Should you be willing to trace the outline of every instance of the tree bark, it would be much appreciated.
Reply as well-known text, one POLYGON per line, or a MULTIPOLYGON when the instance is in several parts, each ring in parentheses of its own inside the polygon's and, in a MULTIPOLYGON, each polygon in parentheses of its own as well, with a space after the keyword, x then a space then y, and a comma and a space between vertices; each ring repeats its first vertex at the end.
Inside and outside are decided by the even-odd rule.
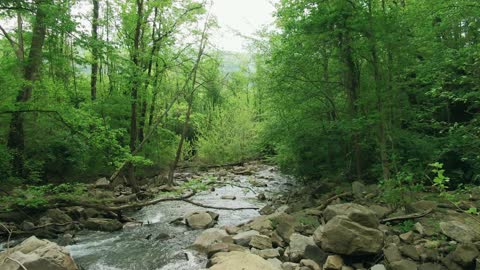
MULTIPOLYGON (((37 79, 42 61, 42 54, 46 33, 46 24, 45 22, 47 14, 46 5, 50 4, 50 0, 36 0, 35 3, 37 7, 32 33, 32 40, 29 54, 24 70, 23 78, 25 82, 18 94, 16 100, 17 102, 22 103, 29 101, 32 95, 33 85, 37 79)), ((7 145, 13 155, 12 164, 13 174, 21 177, 25 177, 24 164, 25 137, 24 130, 24 118, 21 112, 17 112, 12 115, 8 137, 8 141, 7 145)))
POLYGON ((92 54, 93 60, 91 66, 91 99, 96 101, 97 93, 97 89, 98 63, 99 54, 98 45, 98 37, 99 15, 99 0, 92 0, 93 7, 92 30, 92 54))

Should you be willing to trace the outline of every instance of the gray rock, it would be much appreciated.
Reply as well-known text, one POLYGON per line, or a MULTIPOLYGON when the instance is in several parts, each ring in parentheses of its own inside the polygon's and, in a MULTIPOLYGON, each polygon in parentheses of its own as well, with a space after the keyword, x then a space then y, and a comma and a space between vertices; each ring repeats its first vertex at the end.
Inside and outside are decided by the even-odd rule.
POLYGON ((268 249, 260 250, 252 248, 251 252, 254 254, 259 256, 265 259, 268 259, 280 257, 280 253, 279 253, 278 249, 268 249))
POLYGON ((250 231, 243 232, 236 234, 238 235, 233 236, 233 240, 235 243, 236 244, 243 246, 248 246, 250 242, 252 237, 260 234, 259 232, 254 230, 250 230, 250 231))
POLYGON ((421 264, 418 268, 418 270, 443 270, 446 268, 442 266, 443 265, 432 263, 423 263, 425 264, 421 264))
POLYGON ((322 270, 322 269, 315 261, 307 259, 303 259, 300 261, 300 265, 302 266, 305 266, 309 268, 311 270, 322 270))
POLYGON ((385 266, 382 264, 379 264, 372 266, 370 270, 387 270, 385 266))
POLYGON ((323 267, 324 270, 341 270, 344 265, 343 258, 337 255, 330 255, 332 256, 328 256, 325 263, 323 267))
POLYGON ((221 252, 214 255, 210 261, 211 267, 208 269, 217 270, 243 270, 247 269, 252 270, 277 270, 271 263, 257 255, 252 254, 247 252, 233 251, 228 253, 224 252, 221 252))
POLYGON ((427 211, 431 209, 436 209, 438 205, 438 203, 434 201, 422 200, 420 200, 407 205, 406 208, 406 212, 409 213, 422 213, 427 211))
POLYGON ((352 221, 369 228, 378 228, 379 222, 377 215, 371 210, 361 205, 356 204, 352 203, 347 203, 343 204, 329 205, 324 211, 324 215, 326 222, 337 216, 344 216, 352 221))
POLYGON ((390 264, 390 266, 391 270, 417 270, 418 268, 417 264, 415 262, 408 260, 403 260, 395 262, 394 262, 390 264))
POLYGON ((353 195, 357 198, 363 198, 367 190, 366 185, 359 181, 354 181, 352 184, 352 191, 353 195))
POLYGON ((250 247, 256 248, 261 250, 264 249, 271 249, 272 247, 272 241, 269 237, 262 235, 253 235, 249 243, 250 247))
POLYGON ((277 225, 275 230, 280 237, 285 241, 287 242, 289 241, 290 237, 295 231, 296 225, 297 227, 297 222, 293 216, 286 214, 281 214, 281 215, 273 219, 274 221, 277 225))
POLYGON ((105 177, 98 179, 95 183, 95 187, 98 188, 108 188, 110 185, 110 181, 106 178, 105 177))
POLYGON ((275 270, 282 270, 282 261, 278 260, 280 259, 275 258, 271 258, 266 260, 273 266, 275 270))
POLYGON ((451 253, 452 257, 452 260, 464 267, 472 266, 475 262, 475 259, 479 256, 479 252, 475 245, 473 244, 462 244, 458 245, 455 251, 451 253))
POLYGON ((214 225, 215 221, 209 213, 205 211, 200 211, 202 212, 194 212, 189 214, 185 217, 186 225, 194 229, 201 229, 208 228, 214 225))
POLYGON ((405 256, 415 261, 416 261, 420 260, 420 256, 415 246, 411 245, 408 245, 400 247, 400 252, 405 256))
POLYGON ((34 229, 35 227, 35 226, 32 222, 24 221, 21 225, 22 230, 26 231, 30 231, 34 229))
POLYGON ((315 243, 312 237, 303 236, 297 233, 293 233, 290 238, 290 244, 285 251, 285 256, 289 258, 290 261, 294 262, 298 262, 302 259, 310 259, 316 262, 321 265, 325 262, 327 256, 315 243))
POLYGON ((65 248, 61 247, 54 243, 47 240, 40 240, 34 236, 32 236, 17 246, 9 250, 9 254, 5 251, 0 253, 0 269, 5 270, 20 270, 24 269, 33 270, 44 270, 48 269, 53 270, 78 270, 78 269, 69 253, 65 248), (21 263, 25 268, 21 267, 17 262, 21 263), (12 259, 7 259, 7 257, 12 259))
POLYGON ((193 245, 194 248, 200 251, 205 252, 207 251, 210 246, 216 243, 233 243, 233 240, 231 236, 229 236, 225 230, 215 228, 211 228, 202 232, 196 239, 193 245))
POLYGON ((68 215, 59 209, 57 208, 55 209, 51 209, 47 210, 45 214, 46 216, 47 217, 52 219, 54 223, 65 223, 72 222, 72 218, 68 215))
POLYGON ((393 244, 389 244, 384 250, 384 256, 387 262, 391 264, 391 263, 402 260, 403 258, 397 245, 393 244))
POLYGON ((442 233, 450 238, 455 240, 461 243, 470 243, 480 239, 478 232, 466 224, 458 221, 440 222, 440 228, 442 233))
POLYGON ((336 216, 327 223, 323 228, 323 232, 316 236, 317 243, 323 250, 343 255, 360 255, 377 254, 382 250, 384 242, 384 234, 379 230, 363 226, 344 217, 336 216))
POLYGON ((83 224, 86 228, 90 230, 103 231, 111 232, 119 230, 121 230, 123 226, 123 224, 118 221, 119 220, 100 218, 90 218, 83 222, 83 224))

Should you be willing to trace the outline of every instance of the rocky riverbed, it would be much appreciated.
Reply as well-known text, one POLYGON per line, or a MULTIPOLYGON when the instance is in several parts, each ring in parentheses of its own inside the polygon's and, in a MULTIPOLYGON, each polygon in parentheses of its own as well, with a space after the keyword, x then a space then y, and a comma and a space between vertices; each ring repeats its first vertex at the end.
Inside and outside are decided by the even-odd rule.
MULTIPOLYGON (((47 214, 74 220, 82 220, 76 226, 97 230, 61 231, 56 241, 64 248, 48 243, 38 244, 40 240, 30 239, 9 252, 11 257, 15 251, 18 261, 27 260, 18 251, 34 254, 29 257, 32 261, 42 253, 33 248, 22 249, 22 245, 46 246, 57 251, 55 258, 63 258, 68 263, 69 253, 81 269, 95 270, 106 269, 162 269, 269 270, 330 270, 369 269, 375 270, 390 269, 397 270, 480 269, 479 255, 480 241, 480 221, 478 217, 463 211, 479 206, 480 191, 472 189, 464 201, 455 205, 432 199, 435 194, 421 193, 415 195, 418 200, 409 204, 405 207, 391 208, 382 203, 380 190, 375 186, 357 182, 350 184, 331 183, 325 184, 301 184, 279 173, 275 167, 254 163, 239 167, 216 169, 200 173, 179 173, 176 179, 181 183, 193 183, 199 179, 216 185, 198 193, 190 199, 194 204, 183 201, 170 201, 148 206, 127 214, 131 217, 121 223, 101 212, 98 217, 76 218, 73 209, 59 209, 47 214), (225 208, 256 208, 260 209, 227 210, 225 208)), ((20 269, 17 263, 17 268, 3 268, 0 260, 0 269, 20 269)), ((16 265, 11 259, 9 265, 16 265)), ((74 269, 69 266, 60 269, 74 269)), ((5 258, 5 250, 0 258, 5 258)), ((33 267, 28 270, 43 269, 33 267)))

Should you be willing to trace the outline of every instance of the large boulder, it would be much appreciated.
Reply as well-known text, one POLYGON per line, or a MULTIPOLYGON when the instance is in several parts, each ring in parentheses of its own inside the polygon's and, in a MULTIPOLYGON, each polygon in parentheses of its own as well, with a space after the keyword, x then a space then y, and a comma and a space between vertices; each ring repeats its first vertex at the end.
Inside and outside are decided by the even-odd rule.
POLYGON ((188 226, 194 229, 201 229, 208 228, 214 225, 215 221, 215 217, 219 217, 214 215, 213 215, 208 212, 204 211, 200 211, 202 212, 194 212, 189 214, 185 217, 186 223, 188 226))
POLYGON ((233 236, 234 243, 242 246, 248 246, 253 236, 260 235, 259 231, 251 230, 249 231, 243 232, 236 234, 238 235, 233 236))
POLYGON ((272 241, 268 236, 260 235, 253 235, 249 243, 250 247, 262 250, 265 249, 271 249, 272 247, 272 241))
POLYGON ((72 222, 72 218, 60 209, 56 208, 57 209, 50 209, 46 211, 45 216, 49 218, 54 222, 52 223, 58 223, 62 224, 72 222))
POLYGON ((83 222, 83 224, 86 228, 90 230, 101 231, 113 232, 114 231, 120 230, 123 228, 123 224, 117 220, 113 219, 99 218, 90 218, 83 222))
POLYGON ((315 243, 312 237, 308 237, 297 233, 293 233, 290 238, 290 243, 289 247, 285 251, 285 256, 289 258, 290 261, 295 262, 300 262, 301 259, 310 259, 321 265, 326 261, 327 256, 315 243))
POLYGON ((295 231, 295 229, 298 225, 298 223, 293 216, 290 215, 285 213, 283 213, 273 218, 272 219, 276 225, 276 226, 275 230, 280 237, 283 238, 284 241, 288 242, 290 238, 290 237, 295 231))
POLYGON ((218 253, 213 256, 210 262, 211 267, 208 269, 217 270, 246 270, 244 269, 253 270, 275 270, 274 266, 271 263, 257 255, 252 254, 247 252, 236 251, 232 251, 227 253, 223 252, 218 253))
POLYGON ((78 270, 78 269, 69 253, 65 248, 61 247, 54 243, 47 240, 41 240, 33 236, 32 236, 17 246, 10 249, 8 255, 6 251, 0 253, 0 269, 5 270, 20 270, 24 269, 33 270, 78 270))
POLYGON ((336 216, 324 226, 319 227, 314 234, 314 238, 316 242, 323 250, 344 255, 362 255, 377 254, 382 250, 384 241, 384 234, 380 230, 367 227, 341 216, 336 216))
POLYGON ((345 216, 349 219, 364 226, 372 228, 378 228, 379 224, 379 220, 375 212, 361 205, 352 203, 347 203, 343 204, 329 205, 324 211, 324 216, 327 222, 336 216, 345 216))
POLYGON ((225 230, 215 228, 211 228, 202 232, 196 239, 193 245, 193 247, 200 251, 207 251, 210 246, 217 243, 233 243, 233 239, 228 234, 225 230))
POLYGON ((452 239, 458 242, 463 243, 469 243, 474 242, 480 240, 480 233, 475 227, 469 226, 466 222, 462 222, 455 220, 451 220, 453 221, 440 222, 440 228, 442 233, 452 239))

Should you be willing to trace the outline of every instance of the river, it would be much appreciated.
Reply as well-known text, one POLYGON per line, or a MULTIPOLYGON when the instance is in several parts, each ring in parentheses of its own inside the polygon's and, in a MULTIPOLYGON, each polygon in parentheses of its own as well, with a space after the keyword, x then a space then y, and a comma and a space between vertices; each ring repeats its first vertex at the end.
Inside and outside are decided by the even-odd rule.
MULTIPOLYGON (((170 222, 190 212, 205 209, 183 202, 176 201, 174 202, 166 202, 146 207, 131 215, 138 220, 144 222, 144 226, 124 229, 118 232, 111 233, 86 231, 77 234, 76 243, 67 247, 81 269, 90 270, 185 270, 204 269, 207 258, 188 248, 203 230, 191 230, 185 226, 169 224, 170 222)), ((263 207, 265 203, 257 199, 256 194, 265 193, 268 197, 289 187, 290 178, 279 174, 274 167, 259 164, 251 176, 227 174, 226 181, 249 187, 253 190, 232 186, 219 187, 214 191, 203 192, 194 196, 192 200, 206 205, 236 208, 237 207, 263 207), (224 195, 235 195, 237 200, 224 200, 220 198, 224 195), (266 183, 267 187, 257 187, 251 183, 253 178, 256 182, 266 183)), ((219 214, 219 220, 215 227, 222 227, 226 225, 237 225, 246 222, 260 214, 255 210, 244 210, 236 211, 208 209, 219 214)), ((215 172, 210 172, 210 176, 215 176, 215 172)))

